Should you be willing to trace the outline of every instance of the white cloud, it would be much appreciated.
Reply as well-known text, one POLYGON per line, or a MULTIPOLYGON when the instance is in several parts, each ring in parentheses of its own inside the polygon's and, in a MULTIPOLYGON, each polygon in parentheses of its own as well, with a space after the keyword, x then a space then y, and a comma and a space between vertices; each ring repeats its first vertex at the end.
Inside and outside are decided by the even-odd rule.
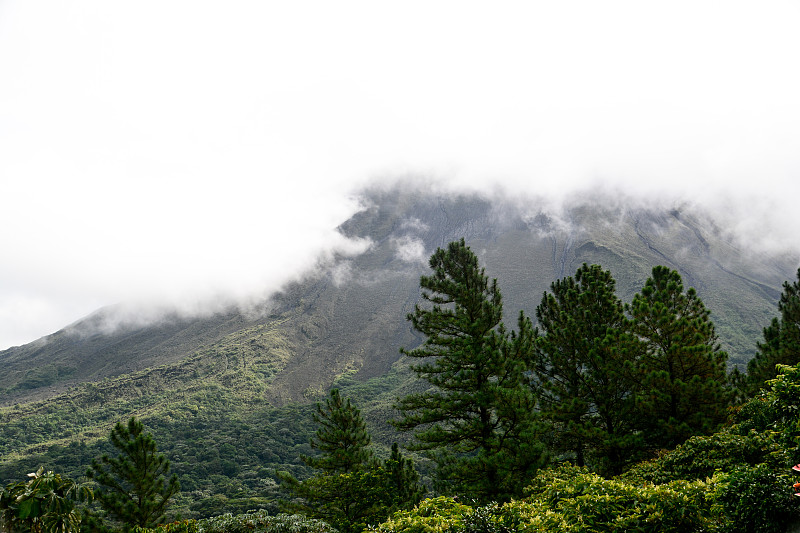
POLYGON ((423 222, 419 219, 415 217, 411 217, 404 220, 401 224, 401 229, 411 230, 417 232, 423 232, 429 229, 428 225, 423 222))
POLYGON ((94 0, 28 2, 8 0, 0 4, 0 65, 0 251, 0 318, 0 347, 49 333, 101 305, 134 299, 181 302, 244 297, 273 289, 348 243, 332 229, 360 208, 351 194, 370 180, 412 175, 445 187, 547 197, 554 205, 577 189, 599 183, 637 197, 687 199, 723 210, 731 227, 754 236, 767 227, 774 245, 798 245, 795 200, 800 194, 797 126, 800 122, 800 72, 792 67, 800 42, 800 8, 795 2, 672 2, 666 5, 629 1, 512 2, 490 7, 462 2, 406 2, 394 5, 362 1, 237 2, 232 4, 202 1, 116 3, 94 0))
POLYGON ((426 263, 427 257, 424 244, 421 239, 410 236, 407 235, 393 240, 394 245, 396 248, 396 257, 403 262, 412 263, 426 263))

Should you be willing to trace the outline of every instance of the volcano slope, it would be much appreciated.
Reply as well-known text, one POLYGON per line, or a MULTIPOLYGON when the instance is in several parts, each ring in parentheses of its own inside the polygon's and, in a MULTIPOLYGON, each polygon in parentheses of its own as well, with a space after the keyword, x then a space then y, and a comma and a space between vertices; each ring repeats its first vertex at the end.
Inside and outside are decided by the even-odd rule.
POLYGON ((694 287, 712 314, 723 348, 729 352, 731 365, 744 365, 752 355, 763 328, 776 313, 782 283, 793 278, 798 260, 797 254, 752 254, 698 209, 642 207, 627 201, 594 196, 578 197, 560 209, 549 209, 542 203, 472 195, 440 196, 396 188, 364 192, 364 209, 339 227, 344 236, 370 240, 371 247, 361 255, 333 257, 245 312, 236 307, 197 317, 165 312, 133 321, 123 307, 106 308, 39 341, 0 352, 0 478, 6 484, 43 465, 80 478, 91 459, 107 449, 106 437, 114 423, 135 414, 149 428, 179 475, 183 490, 176 506, 186 518, 275 505, 275 469, 289 470, 301 477, 308 473, 298 456, 313 453, 307 443, 312 432, 311 409, 331 386, 337 386, 364 411, 379 452, 396 440, 405 440, 387 425, 395 398, 418 387, 398 349, 414 347, 423 341, 404 319, 419 299, 419 276, 427 272, 427 258, 438 247, 463 237, 502 289, 506 323, 513 324, 520 309, 531 315, 553 280, 573 274, 582 263, 598 263, 613 273, 621 299, 626 303, 641 289, 653 266, 664 265, 679 271, 686 287, 694 287))

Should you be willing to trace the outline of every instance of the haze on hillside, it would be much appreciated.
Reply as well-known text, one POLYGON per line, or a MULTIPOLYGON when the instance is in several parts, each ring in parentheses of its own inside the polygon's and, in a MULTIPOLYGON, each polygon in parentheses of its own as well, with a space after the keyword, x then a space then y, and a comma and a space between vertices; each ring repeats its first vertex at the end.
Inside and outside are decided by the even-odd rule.
POLYGON ((0 348, 32 341, 108 304, 134 301, 141 310, 169 304, 187 313, 207 313, 232 302, 246 306, 310 268, 326 265, 335 254, 361 254, 371 243, 344 239, 335 228, 360 208, 358 192, 368 186, 400 182, 440 194, 469 191, 508 196, 520 203, 546 201, 554 210, 577 194, 603 194, 632 201, 701 205, 752 249, 800 250, 796 201, 800 188, 797 126, 800 122, 800 74, 794 66, 799 43, 800 6, 790 2, 703 4, 680 2, 650 7, 637 2, 512 3, 492 8, 460 2, 409 2, 389 7, 367 2, 219 3, 147 1, 129 5, 87 0, 66 3, 8 0, 0 8, 0 69, 5 75, 0 91, 0 348))

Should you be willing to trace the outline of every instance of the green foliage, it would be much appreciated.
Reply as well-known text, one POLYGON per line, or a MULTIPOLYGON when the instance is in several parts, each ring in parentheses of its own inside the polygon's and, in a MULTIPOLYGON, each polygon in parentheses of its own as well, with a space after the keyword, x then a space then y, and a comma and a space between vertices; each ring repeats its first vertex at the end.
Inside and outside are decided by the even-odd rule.
POLYGON ((193 519, 189 519, 187 520, 179 521, 163 524, 150 528, 135 526, 132 529, 132 533, 198 533, 199 530, 198 521, 193 519))
POLYGON ((725 367, 728 355, 720 348, 710 314, 692 287, 685 292, 679 272, 657 265, 640 293, 635 295, 628 309, 632 318, 632 331, 643 343, 644 351, 639 363, 642 379, 640 414, 645 427, 648 445, 655 448, 671 448, 696 434, 712 434, 725 419, 730 394, 726 387, 727 379, 725 367))
POLYGON ((102 508, 114 519, 121 523, 123 530, 129 530, 132 526, 151 527, 157 524, 164 516, 170 500, 179 490, 179 482, 175 474, 167 481, 170 464, 164 455, 158 453, 155 442, 151 434, 145 433, 143 424, 132 416, 125 427, 118 422, 108 437, 118 453, 117 457, 102 456, 99 461, 94 459, 86 475, 97 482, 96 497, 102 508))
MULTIPOLYGON (((464 533, 511 533, 517 530, 504 522, 504 518, 503 507, 495 502, 493 502, 484 506, 474 509, 473 512, 464 517, 463 526, 464 533)), ((517 522, 516 527, 520 526, 517 522)))
MULTIPOLYGON (((207 383, 195 383, 191 392, 174 394, 170 397, 150 397, 157 405, 150 405, 142 399, 121 402, 112 401, 96 411, 89 411, 77 400, 52 402, 46 406, 26 405, 0 412, 0 455, 4 460, 0 465, 0 479, 9 484, 21 472, 31 472, 43 463, 73 478, 84 475, 92 460, 104 454, 113 454, 114 448, 107 439, 109 429, 94 429, 94 425, 113 427, 115 419, 127 420, 132 412, 147 413, 147 429, 152 432, 161 452, 170 458, 171 471, 178 475, 182 492, 174 497, 171 509, 185 517, 197 518, 264 507, 277 513, 278 485, 272 480, 275 469, 286 470, 299 477, 307 477, 311 471, 298 457, 313 453, 308 442, 314 431, 312 417, 313 405, 271 406, 264 401, 252 402, 246 387, 226 388, 207 383), (62 434, 64 439, 50 442, 38 440, 49 433, 62 434), (15 449, 27 451, 24 456, 15 456, 15 449)), ((106 384, 100 384, 99 389, 104 394, 106 384)))
POLYGON ((318 475, 300 482, 282 473, 280 475, 289 490, 295 495, 296 499, 284 504, 287 510, 325 521, 343 533, 356 533, 362 531, 370 522, 375 523, 384 519, 388 514, 392 499, 388 477, 382 467, 369 470, 363 470, 346 473, 318 475))
MULTIPOLYGON (((277 513, 278 487, 272 476, 275 469, 287 470, 300 477, 308 476, 310 470, 298 457, 313 454, 308 441, 313 431, 311 416, 313 405, 287 403, 278 406, 265 391, 263 367, 272 365, 277 372, 292 353, 283 333, 281 320, 277 318, 266 325, 250 326, 174 363, 115 378, 80 385, 46 401, 22 403, 0 409, 0 483, 10 483, 22 472, 31 472, 42 463, 75 479, 83 474, 93 459, 115 451, 106 439, 117 420, 127 421, 130 416, 145 417, 161 451, 171 459, 171 471, 178 475, 183 492, 173 498, 172 511, 186 517, 201 517, 265 507, 277 513)), ((392 399, 383 401, 388 408, 392 399)))
POLYGON ((620 478, 632 482, 645 482, 661 484, 679 480, 703 480, 711 477, 718 471, 729 472, 742 467, 754 466, 765 463, 775 470, 783 469, 788 457, 770 435, 758 432, 737 433, 738 428, 729 428, 708 436, 694 436, 673 450, 663 453, 657 458, 639 463, 624 473, 620 478))
POLYGON ((460 532, 464 526, 464 521, 474 510, 468 506, 458 502, 453 498, 445 496, 424 500, 410 510, 397 512, 388 520, 376 526, 370 528, 369 531, 380 533, 453 533, 460 532))
POLYGON ((396 404, 403 417, 392 423, 401 430, 416 430, 412 449, 423 451, 436 462, 439 486, 443 491, 467 493, 481 500, 504 498, 519 492, 522 485, 542 463, 543 453, 533 418, 534 398, 525 384, 524 373, 527 369, 534 332, 528 320, 520 316, 518 333, 509 336, 502 324, 502 298, 495 279, 490 283, 474 254, 462 239, 436 251, 429 260, 433 275, 419 278, 423 298, 431 307, 415 305, 414 312, 408 315, 414 329, 426 336, 423 345, 413 350, 402 350, 407 356, 425 361, 412 367, 417 376, 432 385, 426 391, 406 395, 396 404))
MULTIPOLYGON (((148 424, 173 462, 173 470, 188 491, 174 497, 182 514, 197 517, 264 507, 276 509, 277 486, 272 478, 275 469, 287 470, 302 480, 311 472, 298 458, 313 453, 309 443, 313 406, 301 405, 274 407, 267 402, 281 397, 267 392, 263 385, 280 371, 280 361, 255 361, 248 358, 265 346, 251 347, 245 350, 228 346, 214 354, 220 357, 216 367, 203 358, 203 366, 173 365, 122 379, 82 386, 52 401, 0 409, 0 449, 4 461, 0 475, 7 479, 36 467, 39 462, 53 466, 73 477, 83 471, 90 458, 112 450, 100 440, 115 419, 126 419, 132 411, 147 416, 148 424), (189 370, 202 378, 180 388, 165 385, 166 379, 183 380, 189 370)), ((760 435, 762 443, 742 428, 727 435, 711 437, 720 443, 695 442, 680 456, 672 455, 667 478, 712 476, 714 464, 732 472, 735 462, 750 453, 747 465, 778 464, 778 451, 768 446, 766 434, 760 435), (723 458, 725 445, 730 447, 732 457, 723 458)), ((376 436, 377 425, 390 416, 387 400, 394 386, 408 386, 407 374, 396 374, 391 385, 378 378, 364 383, 355 371, 340 377, 337 385, 345 396, 354 390, 370 400, 364 412, 377 442, 388 444, 395 435, 376 436)), ((739 427, 759 427, 780 436, 787 445, 797 448, 800 432, 792 428, 791 402, 769 406, 764 398, 760 404, 746 404, 739 413, 747 413, 739 427)), ((534 331, 524 317, 518 332, 503 336, 502 323, 494 330, 502 340, 498 350, 506 356, 525 356, 534 331)), ((528 396, 516 396, 518 388, 491 391, 505 402, 497 404, 499 417, 524 411, 519 406, 530 405, 528 396)), ((505 506, 475 508, 468 529, 492 528, 505 506)), ((507 458, 526 456, 509 447, 489 460, 475 452, 463 454, 467 470, 481 461, 505 466, 507 458)), ((507 468, 508 479, 517 484, 528 483, 532 476, 507 468)), ((600 445, 589 463, 598 468, 607 468, 600 460, 608 450, 600 445)), ((530 430, 531 439, 514 439, 518 442, 538 444, 538 432, 530 430)), ((32 372, 29 377, 49 379, 53 369, 42 369, 41 375, 32 372)), ((598 353, 608 353, 616 345, 598 343, 598 353)), ((584 435, 587 443, 598 435, 587 431, 584 435)), ((384 501, 389 509, 403 504, 384 501)), ((586 416, 594 423, 595 411, 586 416)), ((378 466, 372 471, 383 479, 378 466)), ((376 451, 385 459, 385 450, 376 451)), ((787 389, 786 398, 795 394, 787 389)), ((440 455, 446 465, 447 454, 440 455)), ((380 466, 390 472, 386 462, 380 466)), ((373 479, 372 486, 383 484, 373 479)), ((406 369, 404 362, 395 367, 406 369)))
POLYGON ((800 363, 794 366, 778 365, 777 369, 779 374, 775 379, 767 382, 769 388, 765 396, 768 407, 774 421, 772 428, 777 432, 780 444, 797 457, 800 452, 800 363))
POLYGON ((634 412, 636 395, 633 367, 637 357, 636 344, 625 333, 623 305, 615 293, 615 282, 610 273, 599 266, 583 264, 574 276, 558 280, 551 285, 551 293, 545 293, 535 312, 543 334, 537 338, 533 385, 536 389, 543 415, 553 426, 553 446, 558 453, 570 452, 578 466, 586 465, 586 453, 596 468, 609 473, 619 473, 626 464, 634 460, 642 442, 636 432, 634 412))
POLYGON ((564 465, 558 468, 544 471, 536 478, 529 489, 531 500, 539 502, 560 515, 563 522, 569 526, 563 531, 613 531, 670 532, 701 531, 711 529, 720 517, 710 513, 711 505, 707 498, 709 489, 705 482, 691 482, 679 481, 664 485, 636 485, 617 480, 608 480, 577 467, 564 465))
POLYGON ((664 485, 638 485, 616 480, 607 480, 582 468, 567 465, 541 471, 529 488, 530 496, 522 500, 514 500, 501 504, 493 503, 473 509, 450 498, 440 498, 425 500, 412 510, 395 513, 390 519, 369 530, 378 533, 541 533, 557 531, 567 533, 634 532, 651 533, 724 530, 718 528, 729 523, 712 500, 719 482, 693 482, 679 481, 664 485))
POLYGON ((134 527, 133 533, 336 533, 335 529, 320 520, 310 519, 297 515, 279 514, 271 517, 265 510, 260 510, 243 514, 233 515, 229 513, 201 520, 185 520, 161 525, 151 528, 134 527))
POLYGON ((739 375, 738 385, 744 397, 753 397, 771 379, 775 378, 777 374, 776 364, 793 365, 800 363, 800 269, 798 269, 796 282, 790 283, 785 281, 778 305, 780 316, 773 319, 769 326, 763 329, 764 342, 758 343, 758 350, 754 358, 749 361, 747 367, 747 374, 743 376, 739 375))
POLYGON ((33 533, 71 533, 79 531, 81 522, 85 514, 76 504, 80 502, 91 503, 93 496, 91 489, 84 485, 79 485, 70 479, 50 471, 45 472, 43 468, 39 468, 35 473, 28 474, 28 481, 9 485, 0 492, 0 525, 4 531, 29 531, 33 533))
POLYGON ((759 434, 769 438, 782 453, 778 456, 784 468, 789 468, 800 456, 800 363, 794 366, 777 365, 778 376, 774 379, 769 380, 759 396, 751 399, 741 407, 736 416, 736 424, 733 429, 743 434, 759 434))
POLYGON ((336 533, 336 530, 324 522, 319 520, 306 518, 298 515, 279 514, 271 517, 266 511, 259 511, 236 515, 227 514, 198 521, 198 533, 328 533, 336 533))
POLYGON ((305 463, 322 471, 313 477, 300 481, 287 472, 279 472, 278 477, 295 499, 283 504, 286 509, 324 520, 345 533, 362 531, 368 521, 377 522, 384 519, 391 511, 416 504, 424 491, 418 483, 419 477, 410 461, 402 456, 396 443, 392 446, 392 455, 383 465, 379 464, 366 447, 371 440, 359 411, 349 400, 344 400, 337 389, 333 389, 324 408, 318 403, 313 417, 319 428, 311 442, 312 446, 324 452, 320 457, 302 457, 305 463))
POLYGON ((798 519, 798 505, 792 489, 792 478, 786 473, 778 473, 767 464, 763 463, 752 467, 741 466, 718 476, 720 483, 716 491, 715 500, 729 521, 725 528, 726 533, 783 533, 790 519, 798 519))
POLYGON ((415 469, 412 461, 401 454, 398 444, 394 443, 391 450, 391 456, 383 463, 383 469, 386 474, 386 483, 385 494, 389 502, 388 511, 392 512, 399 509, 404 509, 414 506, 421 500, 425 490, 424 486, 419 484, 419 475, 415 469))
POLYGON ((739 532, 784 531, 787 521, 798 518, 797 500, 793 496, 790 466, 797 461, 800 439, 800 423, 797 418, 800 401, 800 365, 793 367, 779 366, 780 373, 777 378, 768 382, 769 389, 743 405, 736 415, 736 424, 711 436, 697 436, 689 439, 684 444, 654 460, 637 465, 624 475, 624 479, 633 482, 667 483, 677 480, 696 480, 711 479, 714 483, 712 493, 707 497, 726 524, 721 530, 739 532))
POLYGON ((314 457, 303 456, 302 460, 311 467, 330 473, 349 473, 360 469, 369 462, 373 454, 366 448, 372 441, 366 429, 366 425, 358 409, 351 404, 350 399, 344 400, 341 396, 338 389, 332 389, 324 407, 318 403, 313 418, 319 427, 315 435, 311 440, 311 447, 322 452, 322 456, 314 457))

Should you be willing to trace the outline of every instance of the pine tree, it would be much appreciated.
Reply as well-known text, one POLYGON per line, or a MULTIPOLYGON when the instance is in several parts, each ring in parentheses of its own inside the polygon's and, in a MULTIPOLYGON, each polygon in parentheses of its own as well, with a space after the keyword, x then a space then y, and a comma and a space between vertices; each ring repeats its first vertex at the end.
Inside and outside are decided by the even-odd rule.
POLYGON ((671 448, 693 435, 710 434, 724 421, 730 396, 725 370, 728 355, 720 349, 714 326, 709 313, 693 288, 684 291, 682 280, 678 272, 663 266, 656 266, 640 293, 635 295, 629 309, 632 319, 632 332, 642 341, 643 353, 640 364, 642 387, 641 419, 647 432, 646 441, 656 447, 671 448))
POLYGON ((283 507, 288 511, 301 513, 326 521, 342 532, 360 532, 365 528, 367 521, 378 522, 388 516, 390 494, 386 490, 388 476, 376 461, 368 447, 371 441, 359 409, 342 397, 337 389, 332 389, 324 405, 317 403, 313 417, 319 427, 311 441, 311 446, 323 453, 315 457, 301 456, 302 460, 308 465, 320 471, 313 477, 300 481, 287 472, 279 472, 278 476, 284 486, 296 499, 291 502, 283 502, 283 507))
POLYGON ((415 469, 412 461, 404 457, 400 451, 398 444, 394 443, 391 449, 391 456, 383 463, 383 468, 386 474, 387 486, 385 491, 391 503, 388 511, 393 512, 400 509, 408 509, 419 503, 425 491, 424 487, 419 484, 419 475, 415 469))
POLYGON ((322 470, 328 473, 350 473, 367 466, 373 455, 368 449, 371 439, 367 431, 365 422, 362 417, 360 411, 352 405, 349 399, 344 400, 337 389, 332 389, 324 407, 317 402, 316 413, 312 416, 319 427, 310 445, 323 453, 320 457, 302 457, 303 461, 311 467, 322 470))
POLYGON ((543 451, 533 422, 534 402, 524 374, 531 354, 524 349, 532 333, 508 334, 502 324, 502 299, 496 280, 489 282, 476 257, 462 239, 437 250, 429 260, 433 275, 420 277, 422 297, 430 306, 415 305, 414 312, 407 315, 414 329, 426 336, 424 343, 416 349, 401 351, 408 356, 425 362, 411 366, 417 376, 432 385, 425 391, 403 397, 396 406, 404 416, 392 423, 401 430, 415 430, 416 442, 410 447, 424 452, 436 462, 439 488, 447 492, 466 493, 483 500, 502 499, 518 494, 524 484, 541 464, 543 451))
POLYGON ((98 460, 94 459, 86 475, 99 485, 95 493, 95 498, 109 515, 121 523, 124 531, 130 531, 134 526, 145 527, 154 527, 163 519, 170 500, 180 489, 176 474, 167 480, 170 463, 163 454, 158 453, 155 441, 150 433, 144 433, 144 425, 132 416, 126 426, 118 422, 108 437, 119 453, 116 457, 103 456, 98 460))
POLYGON ((543 416, 553 425, 552 444, 556 451, 569 453, 578 466, 584 466, 589 460, 598 469, 610 474, 619 473, 623 466, 635 458, 634 452, 640 445, 632 421, 636 388, 633 365, 637 355, 635 343, 625 333, 625 320, 622 304, 615 292, 615 282, 610 272, 597 265, 583 264, 573 277, 567 277, 552 283, 551 292, 544 295, 535 313, 542 333, 537 339, 537 355, 533 370, 533 385, 536 390, 543 416))
POLYGON ((800 269, 798 269, 797 280, 793 284, 785 281, 778 305, 780 317, 773 318, 770 325, 763 330, 764 342, 758 343, 756 356, 748 362, 747 375, 740 377, 738 385, 745 397, 754 397, 769 379, 774 379, 777 375, 776 365, 781 364, 793 366, 800 362, 800 269))

